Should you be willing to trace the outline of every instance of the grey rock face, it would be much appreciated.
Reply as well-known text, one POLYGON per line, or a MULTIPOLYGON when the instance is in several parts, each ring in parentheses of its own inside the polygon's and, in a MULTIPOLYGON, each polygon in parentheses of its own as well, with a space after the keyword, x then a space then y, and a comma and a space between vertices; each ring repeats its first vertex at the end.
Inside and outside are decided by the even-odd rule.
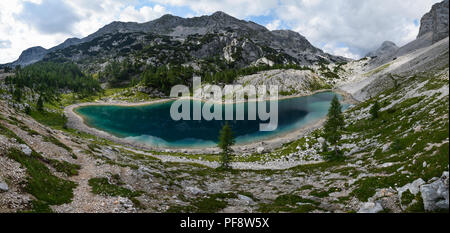
POLYGON ((420 186, 426 183, 425 182, 423 179, 419 178, 413 182, 402 187, 397 189, 399 198, 400 199, 402 198, 402 194, 406 191, 408 190, 414 195, 418 194, 420 191, 420 186))
POLYGON ((390 41, 386 41, 382 43, 382 44, 378 49, 367 54, 366 55, 365 57, 376 57, 391 53, 395 51, 399 48, 396 44, 390 41))
POLYGON ((38 46, 39 47, 33 47, 23 51, 18 60, 12 63, 12 66, 19 66, 17 65, 24 66, 28 65, 39 61, 42 60, 47 53, 48 51, 42 47, 38 46))
POLYGON ((429 184, 422 185, 420 188, 421 194, 424 204, 424 209, 427 211, 435 211, 441 209, 449 209, 449 172, 444 172, 443 176, 439 179, 429 184))
POLYGON ((421 20, 421 25, 417 39, 422 37, 428 33, 433 33, 433 37, 432 39, 433 43, 434 43, 449 36, 449 0, 444 1, 436 4, 432 7, 431 11, 424 15, 421 20))

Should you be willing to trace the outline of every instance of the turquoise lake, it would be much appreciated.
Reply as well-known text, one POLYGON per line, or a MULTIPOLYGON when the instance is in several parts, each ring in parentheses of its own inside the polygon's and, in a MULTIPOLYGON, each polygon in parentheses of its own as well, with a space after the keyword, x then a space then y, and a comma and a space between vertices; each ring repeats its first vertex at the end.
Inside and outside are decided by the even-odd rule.
MULTIPOLYGON (((172 102, 166 102, 148 105, 136 106, 93 105, 80 107, 74 110, 84 118, 84 122, 89 126, 109 133, 118 137, 131 141, 147 144, 151 146, 161 147, 182 148, 194 148, 211 147, 215 146, 218 140, 219 131, 225 123, 225 121, 208 121, 204 120, 198 121, 173 121, 170 115, 170 109, 172 102)), ((247 119, 247 107, 248 103, 237 103, 243 104, 246 112, 244 121, 228 121, 235 135, 237 144, 243 144, 273 138, 294 131, 314 122, 326 116, 332 99, 336 94, 332 92, 323 92, 308 96, 279 100, 278 105, 278 129, 270 132, 263 132, 259 131, 260 123, 266 123, 269 121, 252 121, 247 119)), ((344 109, 348 107, 347 103, 342 105, 344 109)), ((269 109, 269 102, 266 101, 267 109, 269 109)), ((225 108, 223 104, 223 115, 225 112, 225 108)), ((189 101, 192 107, 192 100, 184 100, 189 101)), ((343 99, 338 94, 339 99, 343 99)))

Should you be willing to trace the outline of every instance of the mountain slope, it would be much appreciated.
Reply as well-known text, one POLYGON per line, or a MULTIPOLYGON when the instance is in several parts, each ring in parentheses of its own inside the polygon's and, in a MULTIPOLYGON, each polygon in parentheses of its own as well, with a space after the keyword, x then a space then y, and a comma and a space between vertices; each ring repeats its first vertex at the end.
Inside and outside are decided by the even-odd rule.
MULTIPOLYGON (((276 64, 291 63, 309 65, 320 62, 333 63, 347 61, 347 59, 328 54, 310 44, 306 38, 295 32, 282 30, 270 31, 264 27, 255 23, 237 19, 222 12, 217 12, 209 16, 196 17, 187 19, 170 15, 165 15, 158 19, 145 23, 134 23, 114 22, 105 26, 94 33, 82 39, 71 38, 67 40, 62 44, 48 50, 45 59, 50 60, 70 60, 81 64, 86 63, 91 63, 94 69, 101 68, 100 64, 106 60, 103 56, 107 56, 108 59, 117 59, 125 57, 131 57, 138 62, 149 62, 134 56, 136 52, 141 52, 142 48, 150 47, 156 44, 163 49, 172 53, 182 49, 184 53, 191 55, 189 59, 181 59, 184 63, 196 59, 208 59, 219 58, 225 62, 236 62, 238 67, 243 67, 251 65, 261 59, 265 58, 276 64), (166 43, 173 44, 178 43, 182 48, 164 47, 166 43), (110 46, 104 46, 105 40, 110 46)), ((10 65, 27 65, 32 63, 19 60, 10 65)), ((42 60, 43 56, 27 59, 34 62, 42 60)), ((156 63, 164 63, 168 60, 155 57, 156 63)), ((146 53, 151 57, 152 53, 146 53)))
POLYGON ((393 49, 374 58, 366 58, 359 61, 352 62, 342 68, 349 70, 355 71, 343 75, 338 85, 341 88, 354 96, 357 100, 366 100, 371 98, 384 90, 394 87, 397 83, 410 76, 417 75, 425 71, 429 72, 442 69, 448 67, 449 57, 449 33, 443 28, 448 28, 448 14, 443 14, 444 11, 448 13, 449 1, 445 1, 435 4, 430 12, 423 17, 421 28, 417 39, 397 49, 393 49), (443 38, 438 41, 433 41, 438 38, 443 38))
POLYGON ((374 59, 369 62, 368 67, 375 68, 381 65, 392 61, 401 56, 403 56, 416 50, 430 46, 435 43, 447 37, 448 37, 449 33, 448 29, 449 25, 449 0, 445 0, 441 2, 434 5, 430 11, 422 17, 420 31, 417 37, 417 39, 405 45, 400 48, 389 53, 387 53, 374 59))

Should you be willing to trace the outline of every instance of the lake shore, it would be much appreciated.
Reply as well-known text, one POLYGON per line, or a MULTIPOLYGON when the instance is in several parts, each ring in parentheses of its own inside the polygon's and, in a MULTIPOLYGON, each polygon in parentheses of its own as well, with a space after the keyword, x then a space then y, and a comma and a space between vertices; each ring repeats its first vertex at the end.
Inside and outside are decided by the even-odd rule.
MULTIPOLYGON (((137 103, 130 103, 118 101, 103 101, 83 103, 71 105, 64 109, 64 113, 68 120, 67 126, 74 129, 120 144, 143 150, 171 153, 202 154, 217 154, 221 151, 215 147, 207 148, 184 148, 158 147, 131 141, 117 137, 107 132, 88 126, 85 122, 82 116, 76 113, 74 109, 85 106, 103 106, 107 105, 124 106, 142 106, 168 102, 175 100, 170 98, 137 103)), ((239 144, 233 147, 236 153, 241 154, 250 154, 262 150, 266 152, 272 151, 281 147, 286 144, 296 140, 321 127, 324 123, 326 119, 320 119, 307 124, 300 128, 262 140, 258 140, 250 143, 239 144)), ((354 104, 358 102, 353 99, 351 95, 341 90, 334 89, 336 90, 321 90, 313 92, 308 95, 287 96, 279 98, 278 100, 302 97, 324 92, 332 91, 344 97, 343 103, 354 104)))

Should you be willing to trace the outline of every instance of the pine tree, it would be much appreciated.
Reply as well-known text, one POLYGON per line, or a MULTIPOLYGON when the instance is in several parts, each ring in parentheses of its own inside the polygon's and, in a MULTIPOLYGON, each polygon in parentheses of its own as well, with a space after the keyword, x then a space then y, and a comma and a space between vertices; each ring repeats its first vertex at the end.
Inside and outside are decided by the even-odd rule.
POLYGON ((37 102, 37 110, 41 112, 44 110, 43 101, 43 100, 42 96, 40 96, 37 102))
POLYGON ((21 102, 22 98, 22 92, 20 88, 16 87, 13 93, 13 99, 17 102, 21 102))
POLYGON ((344 126, 345 122, 344 121, 344 117, 342 113, 342 107, 337 97, 338 96, 334 96, 328 113, 328 118, 325 124, 324 128, 325 134, 325 138, 330 144, 335 146, 334 147, 335 155, 338 156, 337 144, 341 138, 341 131, 344 126))
POLYGON ((370 114, 372 115, 372 119, 377 119, 379 115, 380 106, 379 105, 378 101, 376 101, 373 106, 372 106, 370 110, 370 114))
POLYGON ((231 148, 235 143, 235 141, 232 130, 228 123, 228 121, 223 127, 220 133, 218 146, 222 149, 221 158, 221 168, 225 169, 229 169, 231 168, 230 164, 231 160, 231 154, 232 150, 231 148))

